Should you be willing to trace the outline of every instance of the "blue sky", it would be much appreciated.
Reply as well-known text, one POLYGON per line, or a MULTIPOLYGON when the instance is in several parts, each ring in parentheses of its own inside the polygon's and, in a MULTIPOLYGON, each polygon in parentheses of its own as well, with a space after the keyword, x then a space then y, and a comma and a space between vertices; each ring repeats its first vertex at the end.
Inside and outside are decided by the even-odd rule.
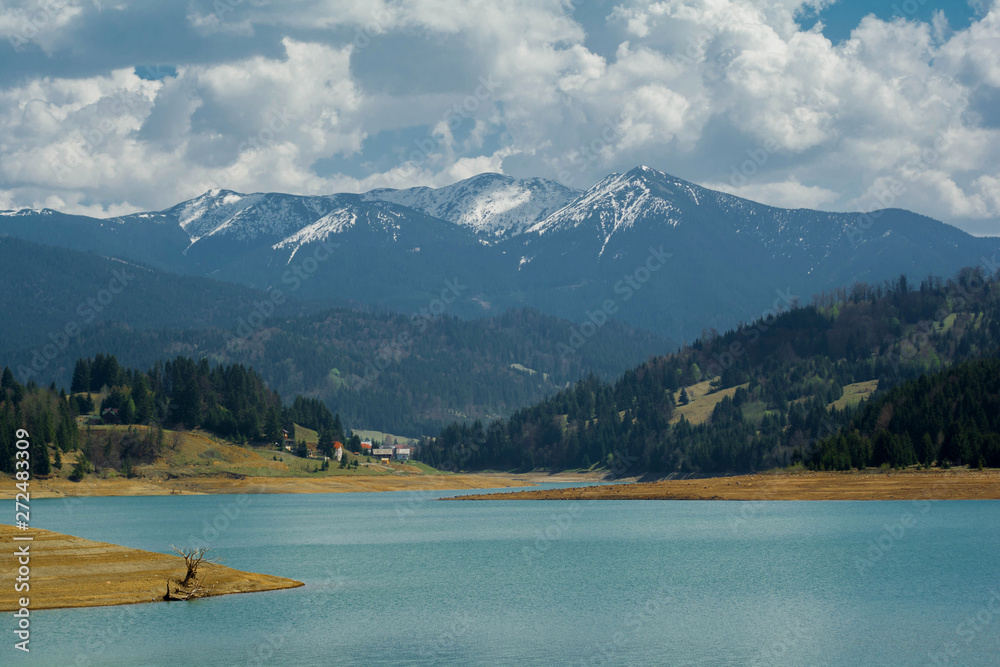
POLYGON ((0 209, 44 206, 100 216, 163 208, 212 188, 318 193, 446 184, 486 171, 549 178, 583 190, 609 173, 644 164, 699 183, 779 206, 855 211, 887 205, 916 210, 979 234, 1000 235, 1000 9, 995 1, 888 0, 874 3, 854 0, 426 0, 357 2, 346 0, 68 0, 7 0, 0 10, 0 209))
POLYGON ((802 12, 801 21, 804 28, 811 28, 817 19, 824 24, 823 34, 836 44, 850 38, 851 33, 864 17, 870 14, 884 21, 890 21, 896 18, 926 22, 931 22, 938 11, 943 12, 952 28, 957 29, 966 29, 982 10, 979 6, 961 0, 948 2, 928 0, 878 0, 874 2, 862 0, 844 0, 832 4, 820 10, 807 9, 802 12))

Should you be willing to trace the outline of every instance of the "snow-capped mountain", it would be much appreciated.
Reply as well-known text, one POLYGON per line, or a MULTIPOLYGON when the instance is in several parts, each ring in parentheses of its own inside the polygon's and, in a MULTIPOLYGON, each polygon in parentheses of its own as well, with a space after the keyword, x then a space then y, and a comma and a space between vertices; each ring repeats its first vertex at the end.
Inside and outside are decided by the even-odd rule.
MULTIPOLYGON (((336 207, 270 247, 276 251, 290 250, 293 255, 299 248, 315 243, 323 243, 334 237, 346 236, 350 233, 368 235, 385 243, 406 246, 411 252, 420 252, 421 234, 430 233, 444 237, 454 230, 451 224, 438 218, 427 216, 408 208, 388 202, 378 201, 364 201, 356 195, 340 195, 336 207)), ((476 245, 471 234, 463 234, 462 239, 463 244, 476 245)))
POLYGON ((208 245, 217 248, 220 240, 241 244, 268 243, 275 249, 293 247, 302 242, 344 231, 358 220, 370 218, 377 228, 379 220, 396 228, 397 235, 402 226, 399 221, 416 212, 463 227, 492 242, 524 232, 527 228, 578 197, 580 192, 541 178, 519 180, 499 174, 484 174, 438 189, 422 187, 402 190, 382 189, 362 194, 334 194, 322 196, 301 196, 278 193, 241 193, 217 188, 160 212, 117 218, 121 223, 138 216, 152 216, 174 221, 187 236, 192 248, 208 245))
POLYGON ((677 224, 680 210, 675 202, 680 199, 686 199, 698 205, 698 192, 701 188, 641 165, 625 174, 611 174, 566 206, 534 224, 526 231, 542 235, 563 229, 574 228, 591 219, 606 237, 623 228, 631 227, 643 219, 656 218, 671 224, 677 224))
POLYGON ((244 194, 215 188, 194 199, 184 202, 162 212, 165 216, 174 217, 193 244, 204 238, 215 236, 223 236, 244 242, 281 239, 300 230, 305 222, 317 219, 336 211, 345 204, 351 195, 312 196, 300 196, 277 193, 265 193, 244 194))
POLYGON ((529 227, 526 232, 541 237, 563 231, 585 227, 595 232, 602 242, 598 256, 602 255, 607 245, 616 233, 637 226, 677 225, 680 221, 684 207, 700 205, 699 194, 702 188, 641 165, 625 174, 611 174, 566 206, 529 227))
POLYGON ((755 317, 774 304, 776 294, 797 294, 801 299, 858 281, 882 281, 906 272, 914 281, 931 274, 948 277, 960 268, 998 255, 1000 240, 976 238, 943 223, 907 211, 885 210, 863 218, 860 214, 781 209, 713 191, 647 167, 611 175, 583 193, 550 181, 485 174, 439 189, 419 188, 314 196, 215 190, 162 211, 101 220, 47 211, 0 212, 0 234, 137 261, 176 272, 208 276, 263 289, 292 286, 296 297, 328 303, 364 303, 411 312, 470 316, 525 305, 578 321, 600 308, 610 308, 614 316, 677 339, 694 339, 704 327, 722 328, 755 317))
POLYGON ((442 188, 419 187, 406 189, 377 189, 363 195, 364 200, 393 202, 471 229, 482 236, 491 239, 520 234, 578 198, 582 192, 542 178, 518 179, 495 173, 485 173, 442 188))

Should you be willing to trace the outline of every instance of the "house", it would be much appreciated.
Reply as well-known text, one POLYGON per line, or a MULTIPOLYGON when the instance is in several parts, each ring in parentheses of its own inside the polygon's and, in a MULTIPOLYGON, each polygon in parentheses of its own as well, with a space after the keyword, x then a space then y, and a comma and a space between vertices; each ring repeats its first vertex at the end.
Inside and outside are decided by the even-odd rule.
POLYGON ((344 450, 343 445, 341 442, 338 441, 334 443, 333 458, 339 463, 342 459, 344 450))
POLYGON ((371 441, 366 440, 361 442, 361 455, 372 455, 372 445, 371 441))
POLYGON ((103 424, 117 424, 120 422, 119 417, 119 412, 117 408, 108 408, 103 410, 102 411, 101 416, 103 424))
POLYGON ((409 447, 396 446, 394 449, 394 458, 399 461, 410 460, 412 451, 409 447))
POLYGON ((379 447, 381 448, 374 448, 371 453, 373 457, 379 457, 388 459, 393 456, 393 448, 379 447))

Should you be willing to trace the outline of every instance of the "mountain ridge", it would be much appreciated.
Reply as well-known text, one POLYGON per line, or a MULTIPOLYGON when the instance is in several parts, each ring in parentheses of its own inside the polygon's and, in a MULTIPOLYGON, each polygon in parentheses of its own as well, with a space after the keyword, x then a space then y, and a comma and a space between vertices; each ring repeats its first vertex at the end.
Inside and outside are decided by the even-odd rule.
POLYGON ((316 279, 302 282, 302 296, 335 305, 366 304, 407 312, 429 307, 448 280, 468 286, 448 307, 449 314, 473 318, 527 305, 580 323, 604 303, 612 302, 606 315, 677 340, 693 340, 704 327, 725 328, 759 315, 779 289, 805 296, 861 281, 879 281, 906 273, 916 280, 929 274, 948 275, 997 251, 1000 239, 973 237, 945 223, 897 208, 861 214, 772 207, 698 185, 642 165, 623 174, 611 174, 583 193, 544 179, 517 179, 500 174, 482 174, 442 188, 380 189, 366 193, 305 196, 213 190, 162 211, 105 219, 26 211, 0 213, 0 231, 45 244, 84 249, 141 262, 178 273, 208 276, 264 290, 285 284, 286 273, 304 263, 316 279), (669 258, 652 273, 643 268, 652 249, 669 258), (641 290, 619 288, 640 272, 641 290))

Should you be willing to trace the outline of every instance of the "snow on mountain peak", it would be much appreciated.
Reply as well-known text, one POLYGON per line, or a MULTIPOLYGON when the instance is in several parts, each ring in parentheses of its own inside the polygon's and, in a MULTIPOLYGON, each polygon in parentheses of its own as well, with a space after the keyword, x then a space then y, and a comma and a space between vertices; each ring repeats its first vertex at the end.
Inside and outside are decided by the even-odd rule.
POLYGON ((702 191, 698 187, 642 165, 624 174, 611 174, 585 193, 543 178, 517 179, 504 174, 486 173, 440 188, 380 189, 360 195, 297 196, 277 193, 244 194, 216 188, 161 213, 176 219, 193 244, 210 237, 225 237, 239 242, 264 241, 276 249, 296 246, 350 229, 362 215, 360 205, 389 205, 363 214, 374 226, 398 227, 401 214, 391 207, 402 206, 474 231, 485 244, 527 232, 544 234, 557 229, 577 227, 585 220, 595 220, 606 243, 617 230, 634 226, 638 220, 656 217, 676 226, 680 218, 679 200, 688 199, 697 203, 702 191))
POLYGON ((437 189, 421 187, 400 190, 388 189, 374 190, 361 196, 365 201, 384 201, 399 204, 471 229, 480 234, 493 238, 516 235, 577 198, 581 193, 556 182, 540 178, 518 179, 497 173, 486 173, 437 189))
POLYGON ((225 191, 216 188, 208 191, 200 196, 171 208, 167 210, 176 214, 180 226, 189 236, 193 242, 204 236, 209 234, 229 219, 237 212, 234 208, 245 196, 235 192, 225 191))
POLYGON ((330 234, 335 234, 343 232, 356 224, 358 219, 357 211, 345 208, 333 211, 272 246, 274 250, 292 248, 292 253, 288 261, 302 245, 313 242, 326 240, 330 234))
POLYGON ((343 198, 352 196, 334 195, 322 197, 256 193, 247 195, 225 190, 211 190, 199 197, 178 205, 163 213, 175 215, 182 229, 186 232, 193 243, 207 237, 224 236, 246 241, 262 238, 273 241, 281 239, 300 230, 335 210, 342 205, 343 198))
POLYGON ((688 199, 699 204, 700 188, 691 184, 646 166, 639 166, 624 174, 613 173, 605 178, 572 203, 529 228, 527 232, 542 235, 556 230, 577 227, 587 219, 595 223, 606 243, 616 231, 634 226, 638 220, 659 217, 672 227, 680 222, 681 208, 678 204, 679 200, 688 199))
POLYGON ((274 250, 291 250, 289 262, 301 246, 311 243, 326 241, 331 235, 343 233, 358 226, 365 226, 370 230, 379 232, 391 238, 393 242, 398 241, 404 225, 407 221, 407 212, 389 203, 378 202, 372 203, 363 202, 355 196, 351 196, 330 212, 273 245, 274 250))

